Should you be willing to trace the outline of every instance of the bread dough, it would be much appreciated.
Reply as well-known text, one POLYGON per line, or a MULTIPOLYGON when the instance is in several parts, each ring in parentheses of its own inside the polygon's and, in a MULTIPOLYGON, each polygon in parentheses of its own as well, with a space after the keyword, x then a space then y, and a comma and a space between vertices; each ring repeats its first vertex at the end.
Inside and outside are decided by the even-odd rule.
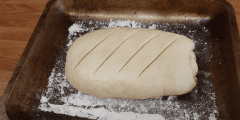
POLYGON ((190 92, 195 86, 197 81, 195 81, 198 68, 195 55, 193 52, 194 48, 194 44, 192 40, 184 36, 168 32, 143 28, 116 27, 114 28, 108 28, 92 31, 76 39, 70 47, 67 54, 65 69, 66 78, 72 86, 81 92, 101 98, 112 98, 139 99, 158 98, 162 96, 173 95, 180 95, 190 92))

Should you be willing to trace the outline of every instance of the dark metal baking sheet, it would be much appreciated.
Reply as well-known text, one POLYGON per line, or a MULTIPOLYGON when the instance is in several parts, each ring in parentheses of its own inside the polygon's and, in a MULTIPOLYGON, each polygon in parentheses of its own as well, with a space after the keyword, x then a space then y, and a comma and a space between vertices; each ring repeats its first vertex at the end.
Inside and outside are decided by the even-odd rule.
MULTIPOLYGON (((205 79, 211 83, 210 87, 206 87, 205 82, 198 81, 198 86, 192 91, 196 90, 206 92, 206 94, 199 92, 195 95, 200 95, 194 98, 194 92, 181 96, 177 96, 176 100, 182 101, 195 102, 199 100, 207 103, 212 100, 207 99, 206 95, 210 93, 209 90, 215 93, 216 103, 219 112, 217 115, 218 119, 235 119, 240 118, 239 113, 240 108, 239 97, 240 93, 239 84, 239 68, 238 61, 240 61, 238 56, 239 50, 239 36, 234 11, 231 5, 225 1, 221 0, 217 1, 212 1, 204 0, 200 2, 194 2, 191 0, 170 1, 164 0, 160 1, 150 0, 139 3, 135 0, 118 2, 102 0, 97 2, 95 1, 73 1, 69 0, 67 5, 64 0, 60 1, 51 0, 46 7, 44 12, 25 50, 3 95, 1 102, 5 102, 5 106, 1 108, 6 109, 9 119, 75 119, 79 118, 66 115, 62 115, 51 112, 42 111, 36 108, 41 104, 39 95, 43 95, 48 89, 49 81, 53 68, 56 67, 56 61, 59 60, 64 63, 64 55, 63 51, 66 51, 69 38, 69 27, 73 25, 76 21, 85 23, 85 27, 98 29, 112 21, 123 20, 128 20, 140 23, 145 27, 153 26, 155 23, 155 28, 188 36, 194 35, 192 39, 195 39, 197 60, 200 70, 211 74, 202 74, 205 72, 198 72, 198 80, 205 79), (90 21, 95 22, 94 27, 89 24, 90 21), (202 97, 204 94, 206 99, 200 99, 202 94, 202 97), (193 30, 196 34, 191 34, 193 30), (127 6, 124 2, 128 2, 127 6), (97 21, 102 23, 96 23, 97 21)), ((199 102, 202 107, 199 107, 200 110, 210 108, 204 104, 199 102)), ((52 104, 60 104, 58 99, 53 99, 52 104)), ((167 100, 167 96, 160 99, 167 100)), ((76 33, 75 37, 80 34, 76 33)), ((62 67, 57 70, 62 70, 62 67)))

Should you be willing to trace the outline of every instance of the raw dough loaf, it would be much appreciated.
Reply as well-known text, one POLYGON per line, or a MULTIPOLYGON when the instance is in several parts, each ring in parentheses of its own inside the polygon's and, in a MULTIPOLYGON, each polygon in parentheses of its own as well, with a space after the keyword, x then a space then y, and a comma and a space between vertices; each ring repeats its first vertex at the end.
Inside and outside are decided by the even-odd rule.
POLYGON ((196 83, 195 79, 198 69, 194 52, 193 54, 194 46, 193 41, 184 36, 168 32, 143 28, 114 27, 116 28, 109 28, 97 30, 86 34, 74 41, 68 51, 66 60, 65 69, 66 78, 72 86, 81 92, 87 94, 102 98, 112 98, 137 99, 157 98, 162 96, 173 95, 181 95, 189 92, 195 87, 196 83))

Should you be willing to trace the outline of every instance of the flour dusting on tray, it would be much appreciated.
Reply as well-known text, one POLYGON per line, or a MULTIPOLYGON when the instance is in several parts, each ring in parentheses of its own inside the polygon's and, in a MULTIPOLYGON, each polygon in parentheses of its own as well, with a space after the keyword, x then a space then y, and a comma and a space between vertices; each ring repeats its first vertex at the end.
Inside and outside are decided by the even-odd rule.
POLYGON ((126 20, 118 20, 114 21, 110 20, 111 21, 76 21, 69 29, 69 34, 66 47, 62 52, 61 56, 58 57, 55 66, 52 70, 51 76, 49 77, 48 90, 42 93, 39 108, 40 110, 53 112, 59 114, 63 114, 71 116, 86 117, 84 118, 103 120, 124 120, 128 119, 135 120, 183 120, 181 119, 188 120, 216 120, 219 113, 216 103, 216 98, 212 83, 209 81, 211 78, 211 73, 206 68, 212 57, 211 54, 210 32, 204 26, 198 25, 198 27, 184 24, 174 24, 150 22, 151 23, 137 22, 126 20), (167 96, 151 99, 140 100, 136 99, 103 98, 99 98, 79 92, 70 85, 67 80, 65 74, 65 65, 67 52, 73 41, 85 34, 94 30, 106 28, 110 28, 111 27, 126 27, 141 28, 156 29, 174 33, 184 35, 193 40, 195 44, 195 49, 194 51, 197 58, 197 62, 199 67, 199 71, 197 77, 197 85, 192 91, 184 95, 178 96, 167 96))

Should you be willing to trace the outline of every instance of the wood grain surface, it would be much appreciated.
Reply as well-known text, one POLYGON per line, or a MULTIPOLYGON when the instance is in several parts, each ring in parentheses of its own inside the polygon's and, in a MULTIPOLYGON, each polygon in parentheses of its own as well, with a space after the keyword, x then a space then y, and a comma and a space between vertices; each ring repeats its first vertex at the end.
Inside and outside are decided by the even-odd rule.
MULTIPOLYGON (((0 0, 0 96, 2 95, 4 91, 16 65, 20 58, 23 51, 26 46, 41 15, 46 5, 49 0, 0 0)), ((240 28, 240 0, 226 0, 234 7, 237 19, 238 24, 238 28, 240 28)))

